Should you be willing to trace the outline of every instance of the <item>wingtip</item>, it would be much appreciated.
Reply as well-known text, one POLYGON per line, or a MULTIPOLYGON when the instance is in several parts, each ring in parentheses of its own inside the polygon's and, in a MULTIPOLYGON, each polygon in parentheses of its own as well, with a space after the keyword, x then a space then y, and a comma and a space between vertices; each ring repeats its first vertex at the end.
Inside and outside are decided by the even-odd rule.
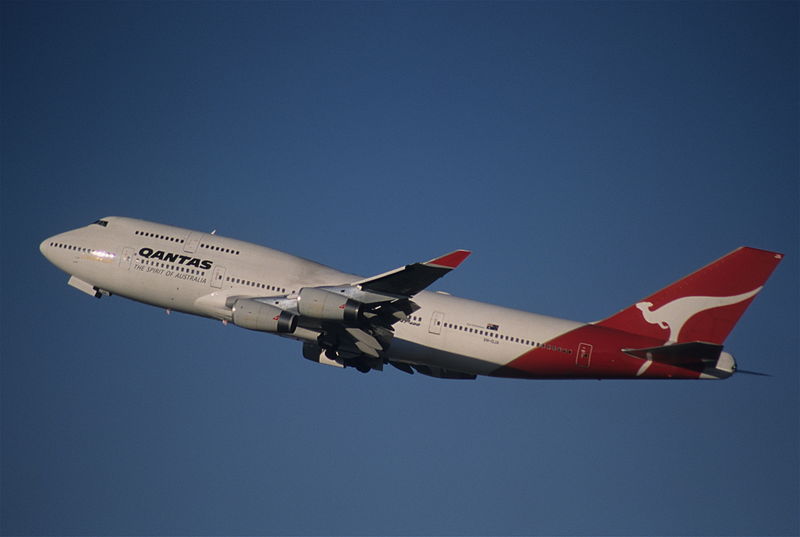
POLYGON ((451 269, 454 269, 462 263, 471 253, 471 251, 465 250, 457 250, 440 257, 427 262, 426 264, 439 266, 451 269))
POLYGON ((771 257, 779 261, 785 257, 785 253, 768 250, 747 246, 741 246, 735 251, 740 251, 740 250, 752 252, 753 254, 767 257, 771 257))

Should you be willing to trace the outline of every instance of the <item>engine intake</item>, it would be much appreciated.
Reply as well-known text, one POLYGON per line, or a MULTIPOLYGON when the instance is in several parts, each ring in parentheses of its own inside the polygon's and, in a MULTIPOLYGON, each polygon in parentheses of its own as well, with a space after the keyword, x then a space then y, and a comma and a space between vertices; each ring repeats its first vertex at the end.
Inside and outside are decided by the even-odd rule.
POLYGON ((308 287, 300 288, 298 299, 298 310, 301 315, 323 320, 343 321, 347 323, 357 323, 362 319, 363 307, 362 303, 323 289, 308 287))
POLYGON ((298 316, 273 306, 251 299, 238 299, 232 307, 232 318, 234 325, 253 330, 276 333, 293 333, 297 327, 298 316))

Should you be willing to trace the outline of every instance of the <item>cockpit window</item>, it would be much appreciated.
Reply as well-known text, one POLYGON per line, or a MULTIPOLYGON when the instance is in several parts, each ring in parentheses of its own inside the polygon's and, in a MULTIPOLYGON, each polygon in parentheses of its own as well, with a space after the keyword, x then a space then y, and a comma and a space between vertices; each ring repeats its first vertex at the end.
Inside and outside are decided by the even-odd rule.
POLYGON ((97 220, 91 224, 95 224, 105 227, 108 225, 108 221, 104 220, 97 220))

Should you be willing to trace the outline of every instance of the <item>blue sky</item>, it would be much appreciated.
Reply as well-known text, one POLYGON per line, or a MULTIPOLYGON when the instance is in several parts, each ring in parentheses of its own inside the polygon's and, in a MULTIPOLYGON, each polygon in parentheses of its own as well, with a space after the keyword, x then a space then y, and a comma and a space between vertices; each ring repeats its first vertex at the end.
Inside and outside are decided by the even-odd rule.
POLYGON ((799 531, 798 354, 799 163, 798 154, 798 3, 788 2, 550 3, 1 3, 2 180, 2 456, 0 530, 5 535, 796 535, 799 531), (303 361, 296 343, 112 298, 95 301, 65 285, 67 278, 37 252, 41 239, 107 215, 134 216, 251 240, 366 276, 462 247, 474 254, 435 287, 458 295, 580 321, 600 319, 743 244, 783 252, 787 256, 725 344, 743 369, 767 372, 771 377, 737 375, 723 382, 438 380, 392 370, 364 375, 303 361))

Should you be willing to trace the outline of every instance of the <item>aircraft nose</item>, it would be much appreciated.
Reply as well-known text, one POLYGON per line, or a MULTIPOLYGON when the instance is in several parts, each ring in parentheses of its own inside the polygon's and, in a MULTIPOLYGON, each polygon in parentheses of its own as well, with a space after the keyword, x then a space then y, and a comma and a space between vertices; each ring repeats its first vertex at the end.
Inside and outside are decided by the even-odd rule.
POLYGON ((42 255, 50 261, 50 253, 53 247, 51 242, 53 242, 52 237, 46 239, 40 243, 39 248, 42 255))

